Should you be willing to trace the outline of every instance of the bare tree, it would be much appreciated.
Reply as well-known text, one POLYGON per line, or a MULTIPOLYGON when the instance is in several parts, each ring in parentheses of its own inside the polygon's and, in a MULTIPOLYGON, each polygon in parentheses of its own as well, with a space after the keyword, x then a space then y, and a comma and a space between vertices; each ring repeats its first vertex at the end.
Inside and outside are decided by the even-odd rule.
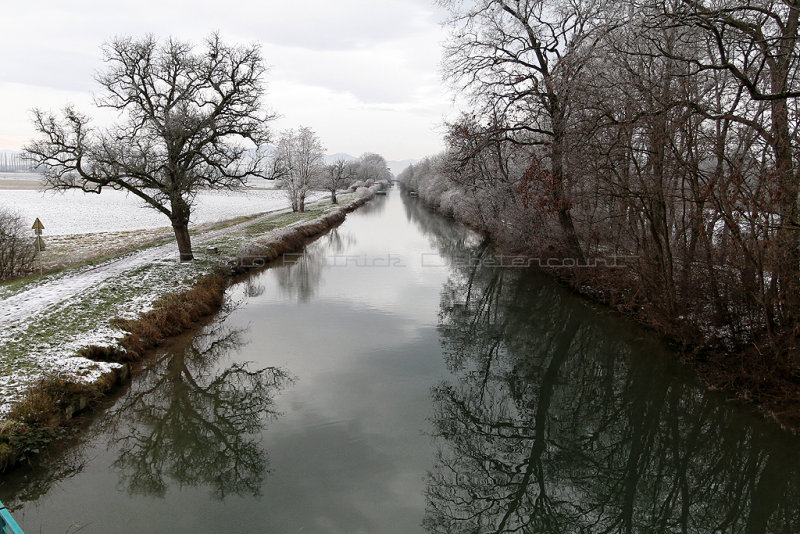
POLYGON ((32 269, 36 254, 36 249, 32 238, 26 236, 25 226, 20 216, 3 208, 0 208, 0 280, 27 274, 32 269))
POLYGON ((594 46, 603 24, 597 19, 599 3, 588 0, 545 2, 541 0, 481 0, 474 2, 459 0, 439 0, 451 10, 451 37, 445 48, 447 77, 470 95, 479 115, 497 128, 494 136, 530 146, 540 147, 547 159, 547 169, 541 169, 537 158, 532 158, 530 176, 536 175, 547 182, 549 201, 553 206, 568 254, 582 261, 583 255, 571 212, 570 186, 573 180, 568 174, 565 159, 568 148, 567 130, 571 111, 571 90, 594 46))
POLYGON ((169 217, 177 240, 181 262, 193 259, 188 227, 195 195, 203 188, 238 188, 251 176, 260 175, 260 154, 249 151, 244 141, 260 146, 268 140, 267 122, 273 117, 261 111, 261 102, 264 91, 261 80, 265 70, 259 46, 242 47, 225 45, 215 33, 205 41, 203 49, 198 52, 192 44, 170 39, 163 43, 151 36, 140 39, 118 38, 102 47, 107 69, 96 77, 104 92, 94 100, 97 107, 117 110, 122 120, 106 128, 92 128, 89 117, 68 106, 61 117, 38 109, 34 111, 34 124, 41 137, 24 148, 32 161, 41 167, 49 187, 55 189, 77 189, 97 194, 107 187, 128 192, 144 200, 148 205, 169 217))
POLYGON ((765 393, 763 383, 776 383, 775 391, 794 391, 798 374, 797 341, 800 335, 800 167, 796 161, 800 139, 800 53, 800 4, 799 0, 633 0, 628 2, 583 0, 439 0, 451 9, 451 36, 445 50, 447 76, 471 97, 474 110, 448 126, 445 152, 436 165, 425 161, 401 174, 406 189, 416 191, 425 203, 478 229, 504 250, 534 254, 577 250, 588 258, 621 257, 625 266, 613 269, 562 269, 554 273, 575 287, 629 313, 680 343, 727 356, 716 360, 708 375, 713 384, 733 389, 742 397, 756 399, 778 420, 793 412, 777 406, 791 395, 765 393))
POLYGON ((356 169, 354 165, 348 162, 340 158, 325 167, 325 171, 322 175, 321 185, 331 193, 331 202, 337 205, 336 191, 347 185, 356 176, 356 169))
POLYGON ((172 482, 185 487, 207 487, 214 498, 222 499, 230 495, 258 495, 269 470, 269 458, 258 437, 268 422, 279 417, 273 406, 276 394, 292 381, 286 370, 272 367, 257 369, 245 363, 222 364, 229 355, 246 344, 245 330, 227 328, 223 321, 233 309, 226 309, 220 317, 196 336, 189 347, 163 354, 147 365, 140 378, 100 424, 120 453, 112 465, 120 474, 120 484, 125 485, 131 494, 163 496, 172 482))
POLYGON ((375 153, 365 153, 360 156, 358 164, 358 179, 369 185, 384 181, 388 184, 388 182, 392 177, 391 172, 388 168, 384 157, 375 153))
POLYGON ((279 179, 283 181, 294 212, 305 212, 305 198, 323 171, 323 164, 324 148, 315 132, 311 128, 300 126, 297 131, 289 129, 282 132, 270 161, 267 176, 271 179, 279 179))
POLYGON ((708 53, 698 58, 683 58, 699 71, 725 71, 730 75, 728 86, 734 90, 727 98, 729 109, 719 110, 697 107, 706 118, 736 123, 753 131, 768 149, 762 155, 767 164, 764 174, 767 178, 776 223, 768 231, 775 234, 776 256, 770 291, 779 304, 778 313, 785 325, 795 329, 795 335, 800 335, 797 325, 800 305, 800 171, 795 161, 797 145, 797 99, 800 95, 800 53, 800 3, 796 0, 681 0, 678 5, 665 11, 667 23, 691 27, 700 30, 708 43, 708 53))

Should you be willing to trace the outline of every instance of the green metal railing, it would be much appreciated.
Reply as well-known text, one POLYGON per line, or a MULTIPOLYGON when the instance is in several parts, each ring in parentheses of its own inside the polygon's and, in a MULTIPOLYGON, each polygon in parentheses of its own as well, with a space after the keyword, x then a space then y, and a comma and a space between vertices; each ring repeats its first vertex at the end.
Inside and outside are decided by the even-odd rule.
POLYGON ((19 526, 4 505, 0 500, 0 534, 24 534, 23 530, 19 526))

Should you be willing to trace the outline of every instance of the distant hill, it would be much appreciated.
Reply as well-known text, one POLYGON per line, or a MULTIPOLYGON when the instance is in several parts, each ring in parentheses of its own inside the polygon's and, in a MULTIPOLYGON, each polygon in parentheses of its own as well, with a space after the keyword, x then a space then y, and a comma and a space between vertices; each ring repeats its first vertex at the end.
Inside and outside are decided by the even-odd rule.
POLYGON ((324 155, 324 160, 326 164, 330 164, 340 159, 341 159, 347 162, 357 160, 358 158, 348 154, 344 153, 338 153, 334 154, 324 155))

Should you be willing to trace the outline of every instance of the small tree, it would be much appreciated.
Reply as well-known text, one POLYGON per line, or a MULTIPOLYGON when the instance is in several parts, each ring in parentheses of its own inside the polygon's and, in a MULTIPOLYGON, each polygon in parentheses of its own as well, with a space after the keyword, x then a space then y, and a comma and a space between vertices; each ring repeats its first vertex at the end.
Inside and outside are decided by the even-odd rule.
POLYGON ((60 117, 34 109, 34 124, 41 137, 24 148, 35 165, 40 165, 48 185, 52 189, 80 189, 86 192, 100 193, 104 187, 127 191, 144 200, 148 205, 169 217, 177 240, 181 262, 193 259, 188 229, 194 197, 203 188, 233 189, 243 185, 248 176, 259 175, 261 165, 258 151, 253 155, 242 141, 249 141, 259 146, 268 141, 266 124, 272 117, 260 111, 263 90, 261 79, 265 69, 258 46, 241 47, 227 46, 215 34, 206 40, 203 50, 198 52, 191 44, 170 40, 161 44, 151 35, 142 39, 118 38, 103 47, 107 70, 96 77, 105 92, 94 100, 98 107, 117 110, 123 119, 104 130, 92 128, 88 117, 67 106, 60 117))
POLYGON ((308 193, 322 174, 323 166, 324 148, 315 132, 311 128, 300 126, 297 131, 289 129, 282 132, 270 161, 267 177, 271 179, 281 179, 289 197, 293 212, 305 212, 305 200, 308 193))
POLYGON ((338 203, 336 195, 336 191, 348 185, 351 180, 356 176, 356 169, 354 165, 340 158, 325 167, 325 171, 322 176, 322 186, 331 193, 331 201, 334 205, 338 203))
POLYGON ((379 182, 385 180, 387 184, 392 177, 391 171, 388 169, 386 161, 384 157, 375 153, 365 153, 360 156, 358 164, 358 176, 359 180, 364 181, 368 186, 379 182))
POLYGON ((31 236, 26 236, 25 224, 20 216, 5 209, 0 208, 0 280, 3 280, 28 273, 32 269, 36 254, 36 250, 31 236))

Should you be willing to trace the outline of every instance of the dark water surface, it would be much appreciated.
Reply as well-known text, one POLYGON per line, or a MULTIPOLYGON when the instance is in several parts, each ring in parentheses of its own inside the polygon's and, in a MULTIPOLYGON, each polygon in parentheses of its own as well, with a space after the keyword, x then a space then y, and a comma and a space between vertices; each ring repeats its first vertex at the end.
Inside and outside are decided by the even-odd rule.
POLYGON ((490 266, 488 252, 474 236, 395 192, 350 215, 340 228, 309 246, 305 254, 255 275, 230 290, 230 307, 197 335, 175 343, 148 368, 108 411, 97 417, 79 444, 36 466, 0 478, 0 498, 10 505, 26 533, 220 532, 321 533, 650 532, 800 533, 800 443, 701 389, 667 349, 630 324, 593 308, 549 281, 530 273, 490 266))

